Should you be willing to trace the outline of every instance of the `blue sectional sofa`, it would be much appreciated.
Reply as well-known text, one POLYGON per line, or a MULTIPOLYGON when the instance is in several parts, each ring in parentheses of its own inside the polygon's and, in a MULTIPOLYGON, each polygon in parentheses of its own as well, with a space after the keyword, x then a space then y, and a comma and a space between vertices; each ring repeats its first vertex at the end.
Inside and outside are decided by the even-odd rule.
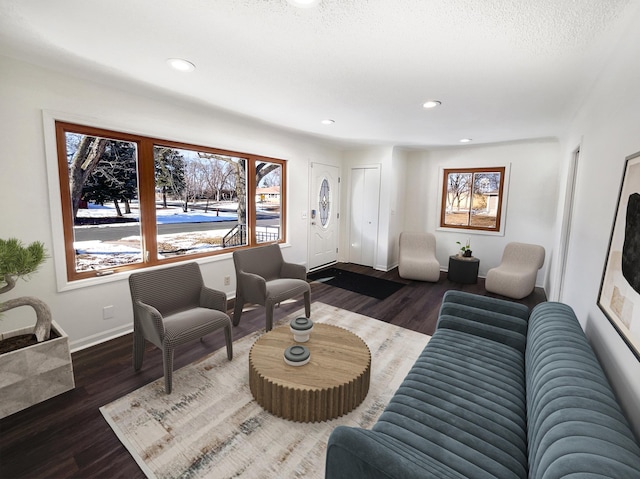
POLYGON ((521 304, 450 290, 445 295, 440 311, 437 330, 371 431, 339 425, 332 433, 327 447, 326 474, 327 479, 382 478, 410 479, 415 478, 529 478, 533 479, 570 478, 640 478, 640 448, 572 309, 567 305, 551 302, 539 304, 531 312, 521 304))

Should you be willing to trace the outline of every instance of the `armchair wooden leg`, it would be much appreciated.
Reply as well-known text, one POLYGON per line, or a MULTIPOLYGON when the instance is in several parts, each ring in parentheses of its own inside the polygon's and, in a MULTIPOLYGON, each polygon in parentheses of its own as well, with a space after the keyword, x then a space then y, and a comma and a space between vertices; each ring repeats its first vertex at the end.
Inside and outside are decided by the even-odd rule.
POLYGON ((239 324, 242 313, 244 302, 243 298, 240 296, 236 296, 235 301, 233 317, 233 325, 236 326, 239 324))
POLYGON ((266 317, 266 332, 271 331, 271 330, 273 326, 273 316, 274 304, 268 301, 265 303, 266 317))
POLYGON ((143 335, 138 331, 134 329, 133 340, 133 363, 134 371, 139 371, 142 366, 144 356, 145 344, 145 340, 143 335))
POLYGON ((310 318, 311 314, 310 297, 310 292, 305 292, 304 295, 305 310, 305 314, 307 318, 310 318))
POLYGON ((172 347, 165 346, 163 353, 163 360, 165 383, 165 390, 166 394, 170 394, 172 390, 172 382, 173 362, 173 358, 174 352, 172 347))
POLYGON ((224 330, 227 353, 228 359, 232 361, 233 355, 233 346, 232 331, 230 326, 225 326, 224 330))

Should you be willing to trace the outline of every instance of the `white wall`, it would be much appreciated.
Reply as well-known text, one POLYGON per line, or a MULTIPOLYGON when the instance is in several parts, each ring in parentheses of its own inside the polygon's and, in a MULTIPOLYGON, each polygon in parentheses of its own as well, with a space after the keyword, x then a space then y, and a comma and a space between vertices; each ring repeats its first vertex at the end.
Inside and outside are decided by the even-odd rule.
POLYGON ((389 207, 389 234, 387 240, 388 253, 387 256, 386 270, 392 269, 398 266, 399 256, 399 237, 404 228, 406 215, 405 205, 406 187, 408 171, 407 167, 408 163, 409 153, 406 149, 396 147, 393 150, 392 162, 391 191, 391 201, 389 207))
MULTIPOLYGON (((640 15, 629 22, 628 29, 567 133, 562 139, 562 152, 565 170, 574 150, 579 146, 580 152, 566 276, 561 300, 574 308, 629 418, 632 422, 637 436, 640 437, 640 364, 597 306, 597 299, 626 157, 640 150, 640 31, 637 27, 640 15)), ((554 263, 553 277, 557 276, 560 263, 554 263)), ((564 214, 561 210, 558 217, 559 224, 564 214)))
POLYGON ((553 139, 546 139, 480 146, 465 146, 427 151, 412 151, 409 155, 407 166, 408 170, 404 208, 406 230, 434 232, 436 239, 436 255, 442 268, 448 268, 448 257, 459 250, 456 240, 464 243, 469 237, 473 254, 480 259, 479 275, 485 277, 487 270, 500 264, 504 245, 513 241, 540 244, 545 248, 547 259, 537 278, 537 285, 543 287, 548 260, 553 251, 553 242, 558 196, 558 182, 560 157, 558 141, 553 139), (442 168, 506 166, 507 165, 510 169, 506 207, 503 211, 504 235, 492 233, 444 230, 439 228, 442 168))
MULTIPOLYGON (((129 131, 169 139, 290 160, 288 164, 289 205, 308 205, 309 174, 308 165, 312 160, 340 166, 340 155, 337 150, 310 137, 294 134, 227 113, 180 101, 134 85, 125 91, 0 57, 0 124, 3 140, 0 144, 0 238, 16 237, 27 243, 40 239, 53 255, 60 244, 58 219, 50 215, 43 122, 43 110, 84 118, 92 124, 122 131, 129 131)), ((27 295, 37 296, 50 306, 54 318, 70 336, 72 347, 80 347, 126 331, 131 327, 132 315, 126 275, 88 281, 85 287, 60 292, 56 280, 55 268, 64 267, 51 259, 27 282, 21 281, 14 290, 3 295, 3 299, 27 295), (113 304, 115 316, 108 320, 102 320, 102 309, 113 304)), ((282 251, 286 259, 298 263, 307 263, 307 222, 297 213, 299 206, 288 218, 288 246, 282 251)), ((223 286, 223 275, 236 276, 229 254, 223 257, 201 262, 206 283, 233 296, 236 285, 223 286)), ((6 331, 36 322, 30 308, 21 307, 7 312, 2 319, 0 330, 6 331)))

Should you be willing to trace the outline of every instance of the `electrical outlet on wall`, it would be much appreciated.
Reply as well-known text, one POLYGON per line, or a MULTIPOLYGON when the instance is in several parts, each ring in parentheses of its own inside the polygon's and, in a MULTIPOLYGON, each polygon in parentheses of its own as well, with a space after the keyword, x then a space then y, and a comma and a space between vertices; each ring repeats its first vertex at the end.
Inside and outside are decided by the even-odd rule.
POLYGON ((225 286, 229 286, 230 284, 230 276, 225 276, 224 279, 224 284, 225 286))
POLYGON ((108 305, 110 306, 105 306, 103 309, 103 319, 105 320, 113 318, 114 314, 114 306, 112 305, 108 305))

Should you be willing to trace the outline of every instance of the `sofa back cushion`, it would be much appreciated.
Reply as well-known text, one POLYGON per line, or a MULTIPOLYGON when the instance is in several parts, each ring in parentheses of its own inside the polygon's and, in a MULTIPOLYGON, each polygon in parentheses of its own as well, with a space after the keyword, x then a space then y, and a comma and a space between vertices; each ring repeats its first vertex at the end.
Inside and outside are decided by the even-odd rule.
POLYGON ((243 249, 234 251, 233 256, 236 272, 242 272, 256 274, 268 281, 280 278, 284 260, 280 248, 279 244, 270 244, 265 246, 243 249))
POLYGON ((535 307, 530 315, 525 358, 526 362, 527 394, 529 478, 591 477, 640 478, 640 449, 597 360, 572 309, 568 305, 546 301, 535 307))
POLYGON ((135 302, 139 301, 155 308, 164 316, 169 315, 199 306, 202 288, 204 284, 199 265, 194 262, 189 262, 165 267, 160 269, 145 270, 131 274, 129 280, 130 288, 135 312, 135 302))

